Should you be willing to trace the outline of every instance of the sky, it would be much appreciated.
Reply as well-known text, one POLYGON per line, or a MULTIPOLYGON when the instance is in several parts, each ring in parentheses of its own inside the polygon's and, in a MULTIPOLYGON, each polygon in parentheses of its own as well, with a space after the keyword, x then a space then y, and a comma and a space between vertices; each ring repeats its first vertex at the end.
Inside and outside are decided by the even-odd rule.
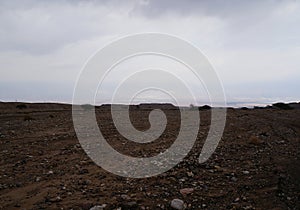
MULTIPOLYGON (((0 101, 14 101, 45 102, 50 101, 71 103, 74 89, 78 76, 89 58, 106 45, 125 36, 132 34, 148 32, 169 34, 186 40, 199 49, 209 60, 214 67, 223 85, 228 104, 266 104, 281 101, 287 102, 300 100, 300 1, 291 0, 283 1, 240 1, 236 0, 222 1, 194 1, 190 0, 182 1, 167 0, 161 1, 150 1, 146 0, 124 1, 54 0, 50 1, 42 0, 28 0, 22 1, 9 0, 0 2, 0 101)), ((148 58, 134 60, 129 64, 124 64, 121 71, 108 79, 102 90, 110 96, 113 84, 126 76, 130 72, 129 68, 138 68, 140 62, 151 63, 148 58)), ((159 93, 150 92, 138 98, 143 102, 154 100, 164 102, 165 98, 159 93)), ((96 102, 105 103, 107 96, 99 97, 96 102)), ((204 92, 197 87, 192 87, 196 93, 204 92)), ((189 84, 189 77, 181 78, 189 84)), ((191 102, 185 98, 186 104, 191 102)), ((203 103, 207 100, 202 98, 203 103)))

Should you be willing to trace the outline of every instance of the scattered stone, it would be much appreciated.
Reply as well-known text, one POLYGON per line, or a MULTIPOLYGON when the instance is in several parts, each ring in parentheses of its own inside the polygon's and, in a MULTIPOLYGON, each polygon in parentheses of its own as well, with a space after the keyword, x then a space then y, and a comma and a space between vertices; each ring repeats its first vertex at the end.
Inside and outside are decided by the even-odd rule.
POLYGON ((49 199, 50 202, 60 202, 62 200, 60 196, 57 196, 57 197, 49 199))
POLYGON ((182 188, 184 189, 180 189, 180 193, 185 196, 194 192, 194 189, 192 188, 182 188))
POLYGON ((261 139, 256 136, 252 136, 249 138, 249 142, 250 144, 259 145, 263 143, 263 141, 261 139))
POLYGON ((81 169, 80 171, 79 169, 79 174, 85 174, 89 173, 88 169, 81 169))
POLYGON ((246 170, 242 172, 242 173, 246 175, 250 173, 250 172, 246 170))
POLYGON ((235 182, 237 181, 237 178, 236 177, 232 177, 231 180, 235 182))
POLYGON ((179 199, 173 199, 171 202, 171 207, 174 209, 181 210, 185 209, 185 206, 184 201, 183 201, 179 199))
POLYGON ((103 205, 98 205, 91 208, 89 209, 92 210, 102 210, 108 205, 106 204, 101 204, 103 205))
POLYGON ((226 169, 221 167, 222 166, 215 165, 214 167, 214 171, 217 172, 226 172, 226 169))
POLYGON ((187 172, 187 176, 190 177, 194 177, 194 176, 193 172, 187 172))
POLYGON ((126 195, 127 194, 122 194, 120 197, 124 200, 130 200, 130 196, 126 195))

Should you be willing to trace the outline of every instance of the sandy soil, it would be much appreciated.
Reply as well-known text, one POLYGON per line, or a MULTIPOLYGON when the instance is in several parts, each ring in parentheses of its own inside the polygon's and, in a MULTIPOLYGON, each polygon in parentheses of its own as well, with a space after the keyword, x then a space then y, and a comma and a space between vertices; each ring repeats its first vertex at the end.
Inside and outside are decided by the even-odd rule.
MULTIPOLYGON (((210 119, 210 110, 200 111, 201 124, 197 141, 193 149, 185 159, 175 167, 167 172, 158 176, 144 179, 134 179, 119 177, 104 170, 93 163, 82 149, 76 137, 72 123, 71 106, 55 104, 26 104, 26 108, 18 103, 0 103, 0 209, 89 209, 94 206, 106 204, 106 209, 171 209, 170 202, 176 198, 183 200, 188 209, 300 209, 300 110, 253 109, 249 110, 229 109, 225 131, 222 139, 214 155, 205 163, 201 165, 197 162, 203 143, 209 129, 210 119), (181 190, 185 188, 193 188, 192 192, 181 190)), ((178 110, 165 110, 169 122, 165 131, 159 139, 151 143, 144 145, 130 142, 119 135, 113 124, 109 110, 105 107, 101 107, 96 110, 99 126, 111 145, 123 154, 140 157, 154 155, 167 149, 175 139, 180 127, 180 116, 178 110)), ((149 127, 148 116, 150 109, 132 109, 131 118, 137 129, 144 130, 149 127)))

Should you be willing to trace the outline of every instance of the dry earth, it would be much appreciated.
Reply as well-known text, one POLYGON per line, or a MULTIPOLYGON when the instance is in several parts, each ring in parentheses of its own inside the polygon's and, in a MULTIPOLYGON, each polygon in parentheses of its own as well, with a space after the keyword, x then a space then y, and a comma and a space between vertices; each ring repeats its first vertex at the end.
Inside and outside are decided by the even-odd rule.
MULTIPOLYGON (((206 163, 200 165, 197 161, 210 124, 210 110, 200 110, 201 124, 197 141, 194 147, 187 157, 177 166, 165 173, 155 177, 140 179, 135 179, 119 177, 104 170, 93 163, 82 149, 76 137, 72 123, 71 106, 60 104, 36 104, 0 103, 0 209, 89 209, 94 206, 106 204, 106 209, 171 209, 170 202, 176 198, 183 200, 189 209, 300 209, 300 110, 258 109, 243 110, 239 109, 228 109, 227 122, 223 137, 215 153, 206 163)), ((100 128, 111 145, 123 154, 140 157, 155 155, 169 147, 175 139, 180 127, 180 115, 177 109, 164 109, 168 119, 167 129, 159 139, 151 143, 143 145, 127 141, 114 128, 109 109, 103 106, 96 109, 97 117, 100 128)), ((131 120, 137 129, 144 130, 149 127, 148 117, 151 107, 141 109, 131 108, 131 120)))

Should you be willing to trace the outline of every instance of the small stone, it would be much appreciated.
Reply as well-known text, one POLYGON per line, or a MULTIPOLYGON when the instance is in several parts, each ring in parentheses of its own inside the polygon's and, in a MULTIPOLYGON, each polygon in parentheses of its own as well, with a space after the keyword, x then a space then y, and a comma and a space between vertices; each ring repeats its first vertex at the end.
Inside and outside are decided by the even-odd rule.
POLYGON ((256 136, 251 136, 249 139, 249 143, 251 144, 258 145, 263 143, 263 141, 259 138, 256 136))
POLYGON ((238 202, 240 199, 238 196, 234 201, 234 202, 238 202))
POLYGON ((89 209, 92 210, 102 210, 108 205, 106 204, 101 204, 103 205, 98 205, 91 208, 89 209))
POLYGON ((51 169, 47 174, 51 175, 52 174, 54 173, 51 169))
POLYGON ((60 196, 57 196, 57 197, 49 199, 50 202, 58 202, 62 200, 60 196))
POLYGON ((222 169, 221 168, 220 166, 216 165, 213 167, 218 170, 222 169))
POLYGON ((250 172, 246 170, 246 171, 241 172, 246 175, 250 173, 250 172))
POLYGON ((194 176, 193 172, 187 172, 187 176, 190 177, 194 177, 194 176))
POLYGON ((130 196, 126 195, 127 194, 122 194, 120 197, 124 200, 130 200, 130 196))
POLYGON ((190 194, 194 192, 194 189, 192 188, 182 188, 184 189, 180 189, 180 193, 185 196, 186 195, 190 194))
POLYGON ((174 209, 181 210, 185 209, 185 206, 184 201, 183 201, 179 199, 173 199, 171 202, 171 207, 174 209))
POLYGON ((237 178, 236 177, 232 177, 231 180, 235 182, 237 181, 237 178))
POLYGON ((89 173, 88 169, 81 169, 80 171, 79 169, 79 174, 85 174, 89 173))
POLYGON ((41 177, 36 177, 36 180, 34 181, 39 182, 41 179, 41 177))

